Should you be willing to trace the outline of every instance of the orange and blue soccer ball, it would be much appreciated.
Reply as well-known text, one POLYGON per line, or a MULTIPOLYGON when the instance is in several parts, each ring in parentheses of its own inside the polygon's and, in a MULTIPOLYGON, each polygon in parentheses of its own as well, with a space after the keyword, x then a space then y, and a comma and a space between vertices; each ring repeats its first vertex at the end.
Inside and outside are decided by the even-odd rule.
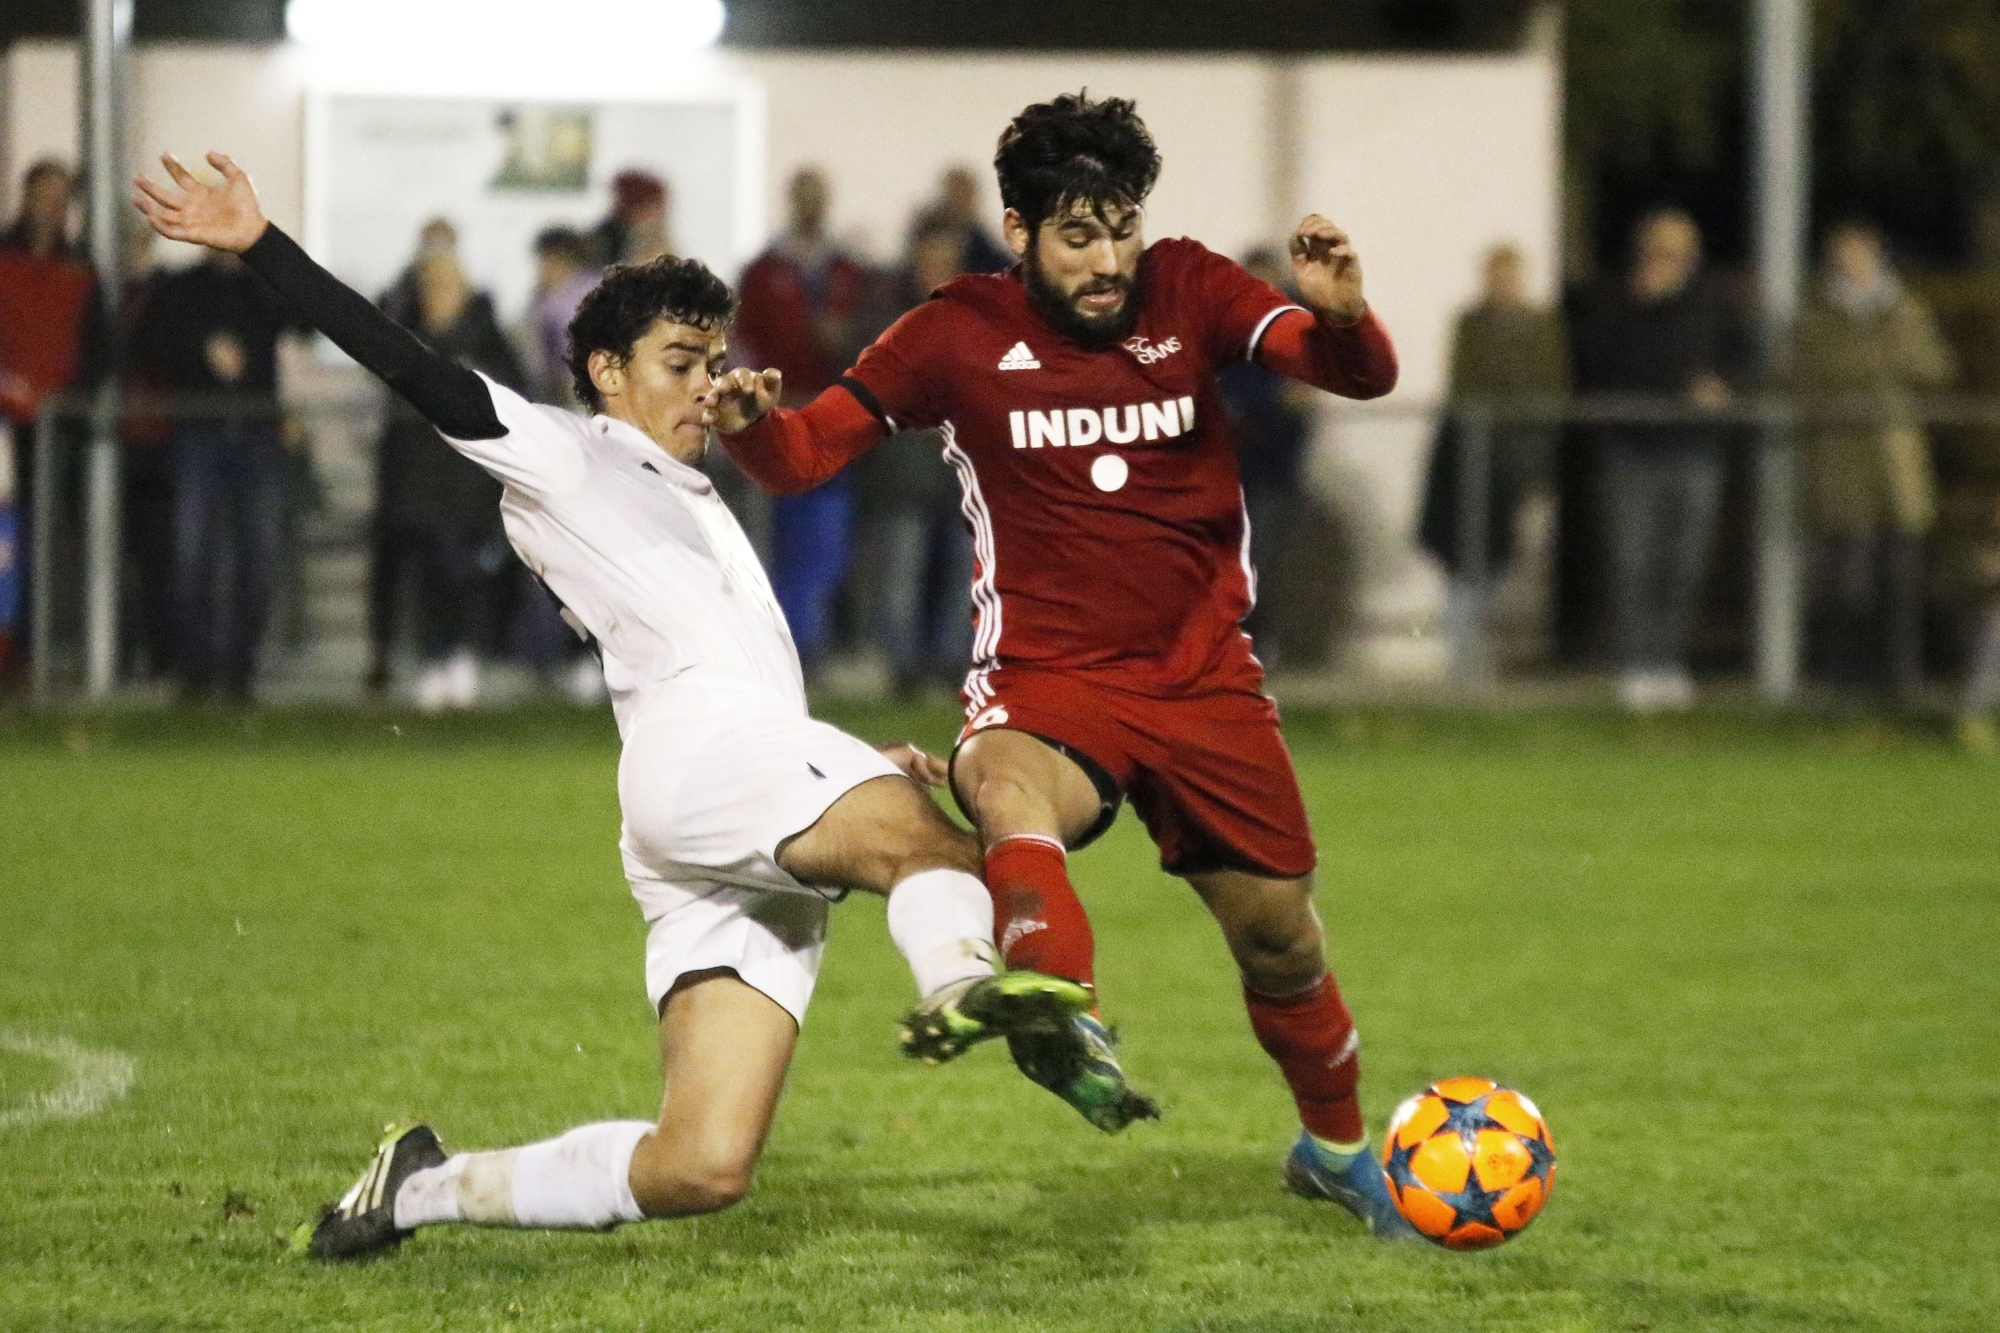
POLYGON ((1549 1131, 1536 1105, 1525 1095, 1483 1078, 1461 1077, 1442 1080, 1401 1104, 1391 1118, 1383 1147, 1383 1163, 1399 1211, 1426 1238, 1450 1249, 1479 1249, 1499 1245, 1526 1227, 1542 1208, 1555 1181, 1556 1154, 1549 1131))

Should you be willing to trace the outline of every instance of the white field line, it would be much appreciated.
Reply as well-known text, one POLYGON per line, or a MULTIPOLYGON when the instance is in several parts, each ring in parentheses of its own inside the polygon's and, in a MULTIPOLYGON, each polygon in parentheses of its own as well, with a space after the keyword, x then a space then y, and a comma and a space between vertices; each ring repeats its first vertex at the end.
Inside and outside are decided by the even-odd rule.
POLYGON ((38 1123, 45 1120, 82 1118, 100 1111, 125 1096, 136 1076, 136 1061, 120 1052, 88 1049, 65 1037, 43 1037, 19 1030, 0 1030, 0 1051, 53 1061, 62 1068, 61 1082, 52 1090, 35 1094, 21 1104, 0 1109, 0 1130, 38 1123))

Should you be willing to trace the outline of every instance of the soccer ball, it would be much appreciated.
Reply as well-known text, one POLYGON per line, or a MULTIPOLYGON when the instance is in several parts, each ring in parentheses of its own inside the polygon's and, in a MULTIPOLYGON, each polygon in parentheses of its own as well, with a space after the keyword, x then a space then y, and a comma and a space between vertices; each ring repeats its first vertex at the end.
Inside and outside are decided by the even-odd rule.
POLYGON ((1556 1156, 1548 1128, 1535 1104, 1527 1096, 1483 1078, 1461 1077, 1443 1080, 1402 1103, 1391 1118, 1383 1147, 1383 1162, 1399 1211, 1426 1238, 1450 1249, 1478 1249, 1499 1245, 1527 1226, 1544 1204, 1554 1183, 1556 1156))

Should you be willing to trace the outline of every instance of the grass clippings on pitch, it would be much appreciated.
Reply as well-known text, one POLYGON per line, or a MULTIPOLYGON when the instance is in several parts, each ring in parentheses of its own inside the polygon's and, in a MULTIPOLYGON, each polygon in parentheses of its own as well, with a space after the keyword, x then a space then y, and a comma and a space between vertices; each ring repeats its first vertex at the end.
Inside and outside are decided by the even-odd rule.
MULTIPOLYGON (((1161 876, 1131 819, 1074 864, 1097 923, 1106 1012, 1123 1024, 1132 1077, 1165 1103, 1166 1121, 1105 1140, 986 1049, 945 1070, 907 1065, 891 1035, 910 988, 874 901, 840 907, 827 967, 755 1195, 732 1213, 600 1235, 428 1232, 385 1261, 333 1269, 288 1258, 280 1237, 349 1182, 385 1119, 426 1116, 454 1147, 515 1143, 591 1119, 649 1115, 657 1093, 654 1042, 640 977, 641 926, 618 873, 613 735, 605 718, 527 713, 439 723, 383 714, 193 718, 137 715, 0 720, 0 1034, 0 1111, 57 1104, 68 1050, 131 1062, 131 1090, 88 1114, 19 1116, 0 1126, 0 1330, 417 1329, 1349 1330, 1987 1330, 2000 1294, 1993 1128, 2000 1119, 2000 767, 1959 757, 1914 728, 1708 715, 1640 725, 1609 717, 1299 714, 1289 728, 1322 845, 1322 904, 1344 988, 1361 1021, 1370 1124, 1433 1076, 1483 1072, 1529 1090, 1550 1118, 1563 1162, 1551 1207, 1518 1242, 1482 1256, 1378 1246, 1342 1215, 1280 1194, 1276 1166, 1293 1124, 1284 1088, 1252 1041, 1215 931, 1183 887, 1161 876)), ((950 714, 867 711, 846 718, 863 734, 948 738, 950 714)))

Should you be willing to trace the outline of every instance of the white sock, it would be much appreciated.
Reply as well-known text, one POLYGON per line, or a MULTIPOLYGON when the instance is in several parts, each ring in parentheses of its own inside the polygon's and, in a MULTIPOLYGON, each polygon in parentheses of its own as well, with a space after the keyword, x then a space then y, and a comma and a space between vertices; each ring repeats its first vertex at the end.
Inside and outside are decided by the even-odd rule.
POLYGON ((602 1229, 643 1218, 629 1184, 630 1163, 638 1142, 655 1127, 647 1121, 617 1121, 584 1125, 557 1138, 520 1148, 455 1155, 441 1166, 413 1173, 399 1189, 395 1203, 395 1224, 400 1229, 450 1222, 524 1228, 602 1229))
POLYGON ((997 952, 992 939, 993 905, 985 885, 976 877, 960 870, 936 869, 913 875, 892 886, 886 914, 892 938, 909 964, 921 995, 927 998, 945 986, 968 979, 994 975, 997 952))

